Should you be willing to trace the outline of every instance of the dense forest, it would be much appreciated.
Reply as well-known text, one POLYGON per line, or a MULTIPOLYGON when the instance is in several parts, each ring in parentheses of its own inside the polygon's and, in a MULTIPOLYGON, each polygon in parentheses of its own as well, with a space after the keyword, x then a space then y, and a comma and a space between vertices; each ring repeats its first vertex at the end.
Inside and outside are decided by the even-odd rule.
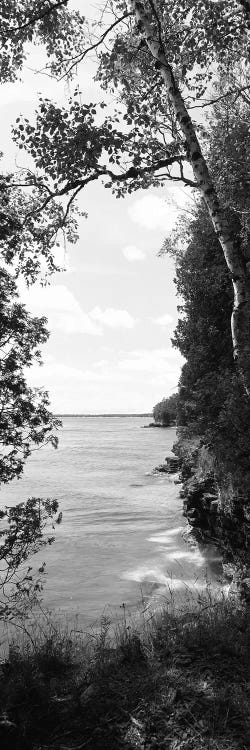
MULTIPOLYGON (((207 527, 215 538, 218 534, 224 542, 231 544, 234 552, 248 548, 250 509, 249 397, 235 364, 231 331, 231 313, 233 302, 233 291, 230 275, 224 262, 219 241, 212 229, 204 204, 198 200, 191 217, 185 215, 171 237, 167 239, 161 251, 173 254, 176 265, 176 287, 182 303, 179 307, 180 317, 174 336, 173 343, 181 352, 186 360, 180 379, 177 410, 177 419, 179 426, 176 451, 183 459, 183 473, 186 480, 186 489, 192 524, 196 520, 197 525, 207 527), (217 514, 211 517, 208 490, 211 494, 210 501, 217 510, 217 514), (201 499, 205 493, 205 503, 201 499)), ((207 147, 207 161, 220 192, 220 196, 226 208, 233 233, 246 257, 249 243, 249 130, 248 125, 249 107, 246 95, 240 102, 238 96, 232 101, 221 99, 215 105, 208 124, 210 141, 207 147)))
MULTIPOLYGON (((77 196, 91 183, 98 180, 119 199, 138 190, 180 183, 187 190, 191 200, 174 230, 159 252, 174 257, 180 317, 172 341, 185 358, 177 398, 168 399, 168 416, 164 417, 163 402, 155 407, 155 421, 178 420, 176 451, 182 462, 184 509, 191 524, 202 534, 215 538, 237 568, 245 593, 249 584, 250 478, 250 290, 249 116, 250 112, 249 55, 250 0, 110 0, 91 23, 65 1, 4 0, 0 10, 1 25, 0 76, 2 85, 19 79, 31 44, 42 45, 46 53, 46 74, 77 81, 77 68, 88 55, 95 55, 96 77, 103 91, 103 102, 85 104, 76 91, 63 108, 46 98, 41 100, 34 119, 17 118, 12 134, 15 144, 27 154, 29 167, 0 175, 0 365, 1 369, 0 480, 2 486, 20 476, 31 450, 50 441, 56 447, 58 420, 53 416, 46 391, 27 386, 26 369, 41 358, 40 348, 48 336, 45 318, 33 318, 20 301, 17 282, 21 278, 29 285, 57 271, 54 250, 61 242, 74 243, 77 238, 77 196), (107 106, 106 95, 112 93, 113 109, 107 106)), ((105 646, 105 622, 102 631, 102 653, 99 645, 79 678, 79 659, 68 641, 58 638, 56 648, 51 633, 42 651, 26 652, 23 662, 17 647, 1 675, 1 708, 0 733, 4 748, 63 748, 70 723, 72 728, 68 748, 146 748, 246 750, 250 734, 245 694, 248 635, 246 613, 232 614, 226 606, 212 622, 201 616, 198 622, 159 621, 143 646, 137 634, 130 635, 127 626, 114 661, 113 647, 105 646), (181 668, 210 652, 209 670, 215 657, 211 643, 215 636, 222 652, 225 646, 232 669, 236 659, 243 711, 236 696, 239 685, 228 687, 223 661, 224 694, 214 677, 213 693, 202 698, 198 688, 205 674, 198 663, 196 687, 190 670, 189 698, 181 668), (53 696, 53 667, 57 674, 71 674, 69 705, 62 689, 59 697, 53 696), (168 693, 164 693, 167 658, 171 660, 168 693), (93 726, 100 721, 104 733, 94 734, 93 726), (133 712, 136 716, 129 735, 127 724, 133 712), (83 716, 88 699, 89 720, 86 725, 83 716), (109 718, 112 699, 117 719, 109 718), (38 737, 36 730, 39 703, 41 708, 38 737), (71 676, 77 665, 76 681, 71 676), (237 735, 235 715, 240 727, 237 735)), ((29 557, 53 541, 54 527, 62 520, 56 499, 31 498, 13 507, 0 508, 1 622, 23 623, 41 595, 44 565, 35 570, 29 566, 29 557)))
POLYGON ((177 416, 178 398, 178 394, 173 394, 169 397, 165 398, 154 406, 153 411, 153 416, 156 424, 166 427, 176 424, 177 416))

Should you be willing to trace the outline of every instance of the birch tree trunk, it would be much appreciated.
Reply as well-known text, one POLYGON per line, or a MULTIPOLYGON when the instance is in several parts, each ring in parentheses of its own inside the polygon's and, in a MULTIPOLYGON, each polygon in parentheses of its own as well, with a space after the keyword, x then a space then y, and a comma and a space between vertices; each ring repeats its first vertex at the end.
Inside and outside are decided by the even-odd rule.
POLYGON ((198 188, 205 201, 217 236, 223 251, 224 255, 232 280, 234 292, 234 304, 231 322, 234 358, 246 391, 250 396, 250 264, 244 256, 228 224, 228 220, 220 203, 198 140, 195 129, 175 79, 165 51, 161 41, 149 15, 140 0, 130 0, 138 23, 139 30, 155 62, 155 66, 160 71, 166 86, 169 98, 186 141, 189 161, 192 167, 198 188))

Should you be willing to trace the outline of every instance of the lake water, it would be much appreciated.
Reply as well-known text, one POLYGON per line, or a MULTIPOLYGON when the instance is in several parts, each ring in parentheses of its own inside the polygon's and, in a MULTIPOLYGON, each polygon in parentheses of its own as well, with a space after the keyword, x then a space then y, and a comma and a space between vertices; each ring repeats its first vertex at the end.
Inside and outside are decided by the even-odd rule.
POLYGON ((27 463, 21 480, 13 482, 1 491, 1 504, 17 503, 30 496, 57 497, 63 514, 63 523, 57 530, 55 543, 44 551, 39 559, 47 559, 47 576, 44 593, 44 601, 47 607, 69 614, 78 613, 80 622, 85 626, 95 622, 104 611, 113 618, 123 603, 133 609, 144 595, 148 601, 160 602, 171 588, 181 592, 187 587, 204 588, 206 577, 215 584, 220 575, 220 561, 212 548, 201 549, 187 537, 185 520, 182 515, 182 502, 179 498, 179 485, 175 484, 173 476, 151 474, 152 470, 170 454, 175 437, 175 429, 141 429, 150 420, 140 417, 64 417, 59 446, 55 452, 50 446, 34 452, 27 463))

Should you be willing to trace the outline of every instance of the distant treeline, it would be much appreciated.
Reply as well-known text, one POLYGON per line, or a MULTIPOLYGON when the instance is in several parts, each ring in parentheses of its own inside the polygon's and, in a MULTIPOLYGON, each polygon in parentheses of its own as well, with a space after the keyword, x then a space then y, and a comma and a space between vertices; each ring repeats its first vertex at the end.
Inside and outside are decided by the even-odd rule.
POLYGON ((157 403, 153 409, 153 417, 156 423, 158 423, 162 426, 167 427, 170 425, 175 423, 177 418, 178 394, 176 393, 167 398, 163 398, 161 402, 157 403))

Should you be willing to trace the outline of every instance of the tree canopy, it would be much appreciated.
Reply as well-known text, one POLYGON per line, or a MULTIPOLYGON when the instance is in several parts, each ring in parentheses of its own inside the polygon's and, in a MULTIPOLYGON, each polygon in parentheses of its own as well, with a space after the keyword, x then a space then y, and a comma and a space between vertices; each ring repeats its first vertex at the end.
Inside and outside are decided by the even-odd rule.
POLYGON ((212 90, 217 70, 222 66, 227 73, 227 89, 222 96, 241 96, 248 88, 248 83, 243 84, 235 72, 241 65, 247 70, 248 56, 248 23, 247 4, 232 0, 215 3, 210 0, 188 0, 180 5, 177 1, 148 0, 144 3, 134 0, 130 4, 117 0, 108 7, 114 19, 106 25, 105 13, 95 25, 88 42, 89 26, 80 24, 79 28, 85 30, 85 40, 77 38, 76 45, 80 44, 81 52, 74 57, 68 72, 72 73, 76 64, 89 53, 96 49, 99 63, 97 77, 104 89, 115 95, 118 104, 111 115, 101 117, 101 110, 105 108, 105 101, 98 106, 82 104, 77 96, 69 101, 68 108, 61 108, 46 100, 41 102, 35 124, 20 120, 13 133, 18 146, 25 147, 34 160, 36 172, 34 183, 39 179, 49 195, 40 205, 41 210, 57 197, 68 195, 67 217, 77 195, 89 183, 100 178, 119 197, 140 187, 163 185, 171 179, 197 190, 204 200, 230 274, 234 291, 234 302, 232 318, 232 334, 234 357, 247 392, 250 387, 250 345, 247 333, 250 316, 250 287, 248 265, 248 243, 242 244, 233 229, 217 183, 206 159, 207 134, 203 126, 195 121, 193 110, 196 106, 203 107, 212 90), (101 49, 109 34, 109 49, 101 49))
MULTIPOLYGON (((14 174, 0 176, 0 247, 2 258, 2 313, 5 329, 2 333, 1 366, 3 387, 2 482, 18 475, 33 446, 52 439, 55 423, 49 408, 47 394, 27 387, 22 369, 38 356, 38 349, 47 337, 44 319, 32 319, 18 300, 15 277, 22 274, 27 283, 33 283, 41 273, 50 274, 56 269, 54 249, 64 238, 74 241, 77 234, 77 195, 89 184, 99 179, 119 198, 140 188, 163 186, 171 180, 192 190, 197 207, 193 220, 182 236, 187 252, 177 254, 177 286, 184 299, 184 317, 177 326, 175 342, 187 359, 181 379, 180 407, 182 418, 211 445, 220 445, 222 434, 228 444, 228 424, 236 439, 239 460, 247 452, 238 421, 248 409, 250 386, 250 287, 249 202, 245 198, 249 182, 249 133, 248 129, 249 103, 248 64, 249 0, 182 0, 144 0, 111 0, 92 27, 79 13, 69 13, 66 0, 41 0, 40 4, 8 0, 0 9, 1 27, 0 77, 2 82, 14 81, 19 75, 31 42, 42 44, 46 52, 45 73, 59 77, 74 75, 78 64, 91 52, 97 55, 97 79, 104 91, 104 102, 84 104, 77 88, 64 108, 46 98, 42 100, 32 121, 19 117, 13 129, 14 142, 29 155, 30 167, 14 174), (217 123, 212 124, 196 115, 210 104, 218 108, 217 123), (107 109, 106 93, 112 93, 113 105, 107 109), (233 305, 232 336, 230 331, 229 310, 233 305)), ((21 523, 29 518, 21 514, 21 523)))
POLYGON ((155 405, 153 409, 153 415, 155 422, 160 424, 165 427, 168 427, 176 422, 177 414, 178 398, 178 394, 173 394, 169 397, 164 399, 160 402, 155 405))
POLYGON ((39 4, 34 0, 4 0, 1 4, 0 17, 1 21, 0 28, 1 49, 0 54, 0 79, 2 83, 15 80, 19 77, 28 54, 28 43, 44 45, 51 72, 58 75, 64 71, 64 67, 80 50, 84 41, 83 29, 84 19, 79 12, 67 11, 68 0, 39 0, 39 4))
MULTIPOLYGON (((216 483, 219 487, 222 507, 227 516, 231 516, 235 525, 238 518, 245 541, 248 536, 250 461, 249 447, 250 403, 234 365, 230 325, 230 313, 233 295, 230 277, 221 254, 219 241, 211 230, 211 226, 203 203, 198 203, 191 217, 187 214, 171 237, 166 240, 163 251, 171 252, 175 258, 176 268, 176 286, 181 302, 179 306, 180 317, 174 334, 173 343, 181 352, 186 359, 180 379, 177 418, 179 426, 179 450, 183 447, 186 440, 191 446, 193 441, 201 472, 203 449, 208 450, 216 483)), ((218 181, 219 187, 238 241, 245 244, 248 234, 247 178, 245 168, 245 157, 249 136, 246 125, 249 106, 246 102, 240 107, 236 104, 228 110, 228 102, 221 102, 215 107, 214 116, 210 120, 210 151, 207 158, 218 181), (225 177, 232 174, 231 185, 225 177), (238 190, 236 177, 238 173, 238 190)))
POLYGON ((48 394, 40 389, 32 389, 27 386, 24 370, 32 365, 35 361, 41 362, 41 353, 39 348, 47 339, 46 318, 32 318, 19 300, 15 282, 7 271, 2 270, 0 274, 0 342, 1 394, 1 414, 0 437, 1 448, 0 465, 0 480, 5 483, 20 475, 25 461, 33 449, 46 442, 51 442, 56 447, 57 439, 54 432, 59 423, 48 408, 49 404, 48 394))

